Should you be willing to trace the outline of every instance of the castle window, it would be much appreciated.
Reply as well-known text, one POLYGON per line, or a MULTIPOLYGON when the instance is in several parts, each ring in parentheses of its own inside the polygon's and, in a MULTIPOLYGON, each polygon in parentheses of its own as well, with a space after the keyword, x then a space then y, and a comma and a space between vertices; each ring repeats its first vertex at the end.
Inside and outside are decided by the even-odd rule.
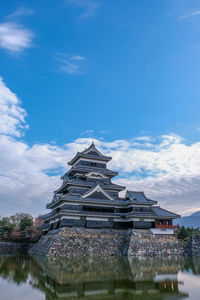
POLYGON ((90 165, 93 166, 97 166, 97 164, 93 162, 91 162, 90 165))

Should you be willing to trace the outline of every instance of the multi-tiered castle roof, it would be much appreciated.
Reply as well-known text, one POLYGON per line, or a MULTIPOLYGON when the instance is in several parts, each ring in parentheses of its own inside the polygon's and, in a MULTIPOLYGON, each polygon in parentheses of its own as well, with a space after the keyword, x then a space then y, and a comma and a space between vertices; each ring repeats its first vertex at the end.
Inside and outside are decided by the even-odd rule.
POLYGON ((126 191, 125 197, 120 197, 119 193, 125 189, 125 187, 112 182, 112 178, 118 175, 118 173, 107 168, 107 164, 112 158, 101 154, 92 142, 90 147, 81 152, 78 152, 72 160, 68 163, 71 167, 69 171, 62 177, 62 186, 55 192, 52 201, 46 207, 52 211, 44 216, 45 222, 43 226, 44 231, 48 231, 59 227, 68 226, 75 226, 93 228, 113 228, 117 229, 132 228, 153 228, 157 227, 164 228, 173 228, 172 220, 180 216, 156 206, 157 202, 146 197, 144 192, 126 191))

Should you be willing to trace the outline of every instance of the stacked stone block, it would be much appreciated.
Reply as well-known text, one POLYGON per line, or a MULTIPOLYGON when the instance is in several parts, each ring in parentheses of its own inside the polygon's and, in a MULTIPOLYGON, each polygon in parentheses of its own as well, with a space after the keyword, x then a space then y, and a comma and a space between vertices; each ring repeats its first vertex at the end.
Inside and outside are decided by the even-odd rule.
POLYGON ((184 245, 175 236, 169 235, 153 235, 150 230, 139 230, 135 229, 131 230, 97 229, 78 228, 64 228, 60 229, 54 230, 41 238, 39 242, 30 249, 29 254, 45 255, 53 257, 60 256, 120 256, 124 255, 133 256, 144 256, 167 255, 180 255, 184 254, 184 245))

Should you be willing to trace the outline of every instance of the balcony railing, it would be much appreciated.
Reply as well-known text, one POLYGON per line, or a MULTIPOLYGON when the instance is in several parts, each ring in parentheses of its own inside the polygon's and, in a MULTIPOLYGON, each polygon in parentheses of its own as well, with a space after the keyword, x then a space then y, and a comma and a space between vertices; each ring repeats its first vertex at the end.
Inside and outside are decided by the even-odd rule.
POLYGON ((156 224, 156 228, 176 228, 179 226, 175 225, 169 225, 165 224, 165 225, 156 224))

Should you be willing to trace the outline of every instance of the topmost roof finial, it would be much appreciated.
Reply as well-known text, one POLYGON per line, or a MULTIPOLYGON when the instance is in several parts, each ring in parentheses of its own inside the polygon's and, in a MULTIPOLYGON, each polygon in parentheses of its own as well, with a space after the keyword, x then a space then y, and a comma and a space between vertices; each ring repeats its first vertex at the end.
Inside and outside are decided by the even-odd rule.
POLYGON ((92 145, 94 145, 94 141, 92 139, 92 145))

